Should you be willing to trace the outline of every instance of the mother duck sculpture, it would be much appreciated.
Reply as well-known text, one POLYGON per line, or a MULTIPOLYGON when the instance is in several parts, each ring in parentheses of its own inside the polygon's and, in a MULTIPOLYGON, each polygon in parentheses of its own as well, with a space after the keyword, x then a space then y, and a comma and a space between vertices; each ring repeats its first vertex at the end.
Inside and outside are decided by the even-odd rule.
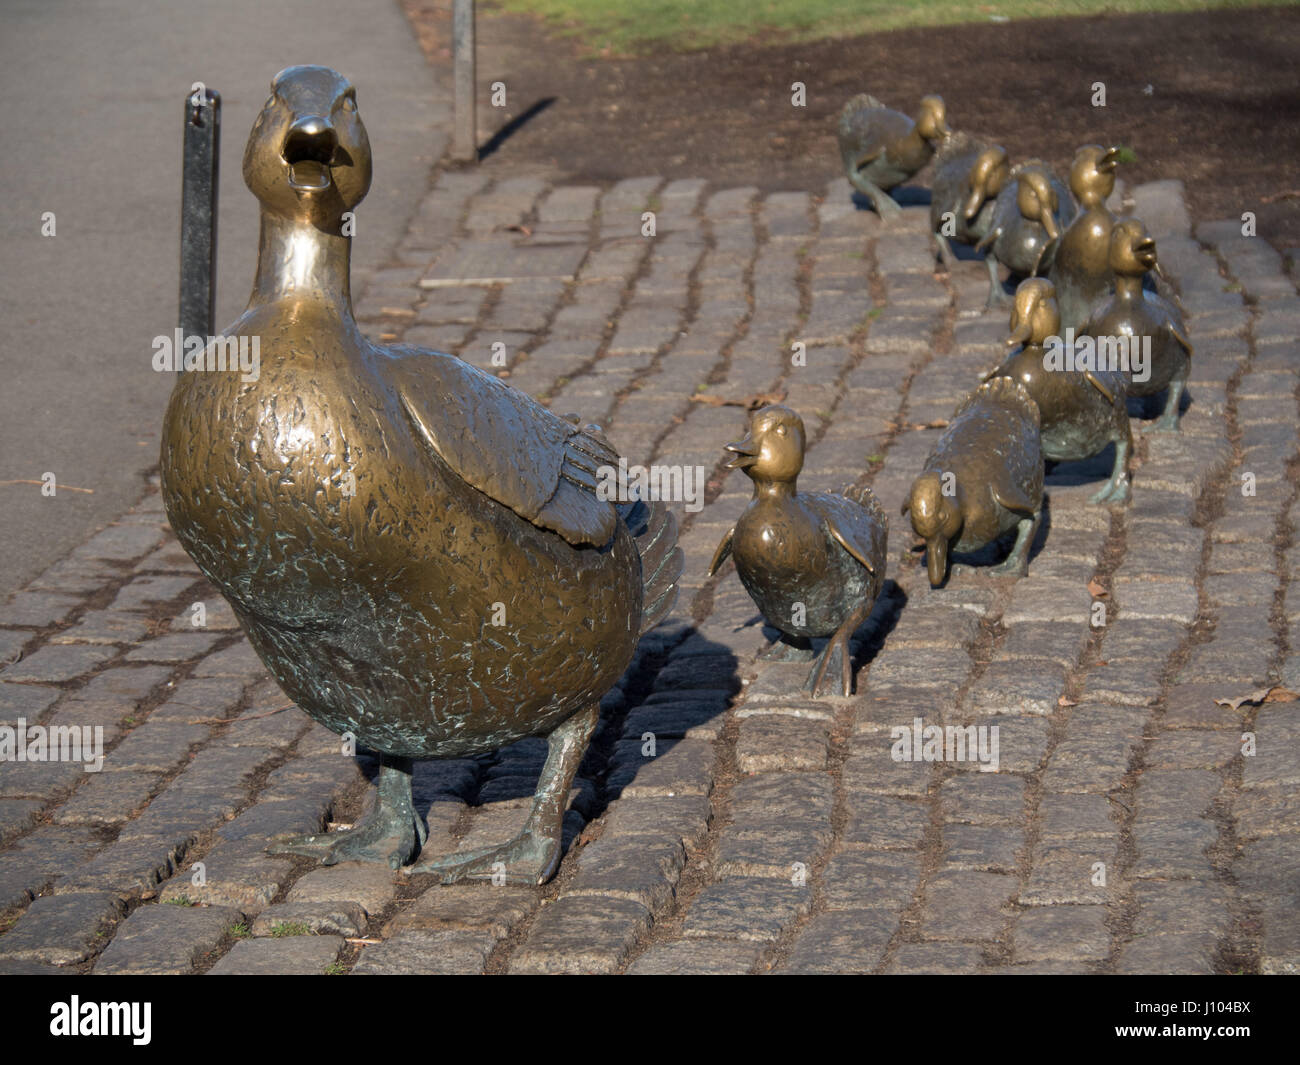
POLYGON ((597 428, 554 415, 524 394, 452 356, 413 347, 371 344, 353 321, 344 219, 370 188, 372 157, 351 84, 328 67, 299 66, 280 72, 250 135, 243 163, 244 180, 262 205, 257 277, 247 309, 225 335, 260 337, 261 373, 255 382, 230 373, 186 373, 176 383, 164 424, 161 465, 165 509, 180 542, 232 606, 256 652, 288 695, 315 720, 379 753, 378 800, 372 812, 349 830, 304 837, 278 849, 334 862, 346 859, 386 861, 395 868, 413 858, 426 833, 410 794, 412 759, 470 757, 530 736, 548 736, 549 748, 529 816, 519 836, 501 846, 435 860, 418 867, 449 881, 493 876, 536 885, 553 875, 560 859, 562 819, 570 786, 598 719, 598 701, 628 666, 640 635, 671 609, 681 568, 674 517, 658 504, 609 502, 597 494, 597 470, 619 459, 597 428))

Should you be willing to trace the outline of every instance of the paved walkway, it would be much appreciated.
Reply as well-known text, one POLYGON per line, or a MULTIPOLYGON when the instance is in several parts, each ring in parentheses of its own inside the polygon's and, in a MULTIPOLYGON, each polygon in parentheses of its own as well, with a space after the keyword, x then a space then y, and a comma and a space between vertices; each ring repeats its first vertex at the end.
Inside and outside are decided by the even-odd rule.
MULTIPOLYGON (((386 269, 376 272, 356 308, 372 335, 449 349, 488 369, 501 342, 513 385, 604 424, 629 461, 705 466, 711 473, 709 506, 681 516, 687 567, 676 615, 649 635, 606 710, 568 813, 571 846, 556 880, 543 889, 456 886, 357 864, 326 869, 262 853, 266 840, 356 818, 374 767, 341 755, 337 738, 285 704, 224 607, 168 533, 156 492, 49 570, 3 610, 0 657, 24 656, 0 675, 0 720, 102 726, 111 748, 98 775, 69 764, 0 764, 0 971, 92 970, 96 972, 1284 972, 1300 967, 1300 702, 1258 700, 1275 681, 1300 690, 1293 542, 1298 300, 1271 247, 1226 221, 1191 228, 1176 185, 1143 186, 1132 194, 1186 303, 1196 354, 1182 435, 1140 439, 1131 507, 1092 508, 1077 465, 1049 477, 1050 515, 1026 579, 992 578, 959 566, 944 590, 930 590, 899 506, 945 418, 1004 349, 1005 317, 979 314, 986 290, 982 265, 965 262, 948 281, 934 279, 921 207, 890 228, 852 207, 839 180, 818 196, 636 178, 608 187, 555 187, 527 175, 494 180, 484 171, 441 175, 386 269), (749 498, 749 482, 722 469, 722 444, 744 430, 743 409, 713 402, 781 392, 806 417, 811 439, 804 488, 869 482, 892 519, 890 590, 862 632, 855 697, 811 702, 799 692, 806 667, 756 662, 767 637, 730 564, 713 580, 703 575, 718 540, 749 498), (890 729, 922 722, 999 726, 999 772, 964 763, 893 761, 890 729), (656 213, 657 236, 641 236, 644 211, 656 213), (791 365, 793 342, 806 344, 806 365, 791 365)), ((489 758, 421 765, 416 787, 435 853, 507 839, 524 817, 545 747, 529 740, 489 758)))

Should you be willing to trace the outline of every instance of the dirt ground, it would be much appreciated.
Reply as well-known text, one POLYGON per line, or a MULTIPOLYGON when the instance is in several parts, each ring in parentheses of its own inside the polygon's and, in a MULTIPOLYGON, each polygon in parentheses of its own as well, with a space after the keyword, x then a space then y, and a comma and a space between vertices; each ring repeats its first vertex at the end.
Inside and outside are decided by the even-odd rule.
MULTIPOLYGON (((1007 147, 1014 159, 1038 156, 1064 170, 1076 146, 1091 142, 1128 145, 1139 157, 1120 171, 1132 184, 1164 177, 1184 180, 1195 219, 1214 219, 1256 212, 1258 233, 1283 250, 1300 244, 1300 9, 1275 8, 1184 14, 1088 17, 921 29, 797 44, 753 44, 693 53, 621 58, 581 58, 578 45, 548 35, 539 21, 479 7, 479 86, 505 81, 509 106, 501 111, 480 107, 480 128, 496 132, 549 99, 496 146, 492 164, 542 164, 569 181, 606 180, 642 174, 706 178, 718 184, 754 184, 764 190, 820 188, 840 171, 834 135, 835 118, 847 97, 864 90, 909 113, 926 92, 945 96, 950 125, 991 136, 1007 147), (792 107, 790 85, 797 80, 807 85, 807 107, 792 107), (1106 107, 1092 107, 1093 84, 1105 84, 1106 107)), ((428 55, 447 61, 450 24, 447 1, 406 0, 407 9, 428 55)))

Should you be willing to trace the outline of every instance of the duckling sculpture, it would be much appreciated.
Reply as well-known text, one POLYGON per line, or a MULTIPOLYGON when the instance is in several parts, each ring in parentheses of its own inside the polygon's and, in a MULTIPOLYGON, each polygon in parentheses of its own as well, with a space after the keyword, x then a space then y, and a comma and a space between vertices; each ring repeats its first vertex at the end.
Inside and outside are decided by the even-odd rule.
POLYGON ((1076 206, 1069 190, 1041 163, 1032 161, 1016 167, 996 197, 989 229, 976 245, 976 250, 984 252, 990 279, 990 289, 986 310, 1005 302, 1007 298, 998 279, 998 263, 1006 266, 1014 276, 1031 277, 1050 265, 1063 229, 1075 218, 1076 206))
POLYGON ((1129 368, 1126 374, 1128 395, 1143 397, 1169 389, 1163 411, 1154 428, 1158 431, 1179 431, 1179 407, 1189 374, 1192 349, 1180 311, 1173 302, 1144 288, 1144 277, 1158 265, 1156 243, 1140 220, 1131 218, 1116 222, 1111 234, 1108 263, 1115 277, 1115 291, 1109 300, 1097 306, 1084 332, 1104 344, 1122 340, 1129 349, 1129 368), (1141 359, 1133 349, 1140 345, 1141 359))
POLYGON ((859 94, 845 104, 838 121, 838 143, 848 178, 852 185, 867 198, 882 220, 897 217, 902 208, 886 193, 912 176, 929 162, 938 143, 952 133, 946 122, 946 109, 941 96, 926 96, 921 101, 916 120, 888 108, 868 94, 859 94))
POLYGON ((1056 291, 1063 328, 1078 331, 1085 325, 1095 304, 1110 294, 1114 279, 1109 263, 1110 234, 1116 219, 1105 202, 1115 188, 1115 170, 1121 153, 1119 148, 1088 145, 1078 149, 1070 168, 1069 187, 1079 206, 1078 213, 1062 234, 1048 273, 1056 291))
POLYGON ((887 518, 868 488, 846 488, 840 493, 798 493, 795 482, 804 462, 805 426, 798 413, 783 405, 769 405, 753 414, 749 433, 742 442, 726 445, 734 456, 728 467, 742 469, 755 485, 753 498, 733 528, 728 531, 717 548, 708 573, 713 576, 729 555, 734 557, 738 577, 768 622, 784 634, 788 643, 777 642, 768 657, 789 659, 810 653, 809 638, 831 636, 808 678, 806 689, 816 695, 838 659, 841 695, 850 695, 852 683, 850 637, 869 614, 883 582, 886 565, 887 518))
POLYGON ((233 607, 254 649, 289 697, 326 728, 350 733, 380 756, 377 804, 353 829, 298 839, 276 850, 319 857, 326 865, 345 859, 386 861, 394 868, 412 859, 427 833, 411 797, 411 760, 473 756, 530 736, 548 736, 550 748, 523 832, 505 845, 424 864, 445 881, 493 876, 536 885, 554 874, 561 854, 561 822, 573 778, 598 719, 598 701, 630 663, 639 635, 671 609, 681 564, 673 519, 659 504, 608 502, 597 493, 597 470, 619 460, 599 430, 552 414, 521 392, 449 355, 412 347, 374 345, 361 334, 352 314, 345 215, 363 199, 371 180, 371 153, 352 85, 328 67, 300 66, 280 72, 249 137, 243 178, 262 206, 257 278, 247 309, 225 335, 260 337, 261 369, 256 382, 228 373, 186 373, 176 383, 165 418, 160 468, 166 512, 182 545, 233 607))
POLYGON ((980 385, 959 406, 916 479, 901 513, 909 515, 914 532, 926 542, 927 574, 932 586, 942 585, 948 570, 949 552, 969 552, 985 546, 1015 528, 1018 534, 1009 557, 991 572, 1022 576, 1027 572, 1028 554, 1041 519, 1043 470, 1038 408, 1021 383, 1001 376, 980 385))
POLYGON ((1128 463, 1132 442, 1129 419, 1125 403, 1126 383, 1123 372, 1100 367, 1080 370, 1066 364, 1059 331, 1059 315, 1051 283, 1042 277, 1024 280, 1017 289, 1010 319, 1011 334, 1007 345, 1021 345, 984 379, 1009 378, 1020 382, 1039 407, 1042 454, 1050 461, 1075 461, 1090 458, 1111 443, 1115 445, 1114 465, 1108 483, 1090 498, 1093 503, 1126 501, 1129 496, 1128 463))
POLYGON ((937 249, 945 265, 951 270, 955 260, 949 241, 953 240, 973 245, 992 228, 995 198, 1010 178, 1011 171, 1006 149, 969 134, 957 132, 943 141, 935 151, 931 192, 930 224, 937 249))

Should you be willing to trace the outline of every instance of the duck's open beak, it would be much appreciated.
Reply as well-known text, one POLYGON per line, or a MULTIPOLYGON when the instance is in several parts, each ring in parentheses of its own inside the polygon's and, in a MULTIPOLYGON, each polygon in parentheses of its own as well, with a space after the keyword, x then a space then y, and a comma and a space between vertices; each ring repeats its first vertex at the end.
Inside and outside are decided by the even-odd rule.
POLYGON ((747 435, 741 442, 725 444, 725 450, 732 453, 734 457, 726 464, 726 469, 745 469, 755 464, 758 457, 758 448, 751 436, 747 435))
POLYGON ((285 137, 282 156, 289 169, 288 184, 299 192, 321 191, 331 185, 330 167, 338 146, 337 135, 332 125, 324 117, 312 115, 300 118, 293 123, 285 137))
POLYGON ((1133 248, 1134 257, 1144 268, 1149 270, 1153 268, 1157 261, 1156 243, 1151 237, 1145 237, 1136 242, 1133 248))
POLYGON ((1119 162, 1120 148, 1112 146, 1106 150, 1101 158, 1096 165, 1097 170, 1103 173, 1110 173, 1114 171, 1119 162))
POLYGON ((926 541, 927 574, 932 587, 939 587, 943 582, 946 576, 948 563, 948 540, 940 534, 926 541))

